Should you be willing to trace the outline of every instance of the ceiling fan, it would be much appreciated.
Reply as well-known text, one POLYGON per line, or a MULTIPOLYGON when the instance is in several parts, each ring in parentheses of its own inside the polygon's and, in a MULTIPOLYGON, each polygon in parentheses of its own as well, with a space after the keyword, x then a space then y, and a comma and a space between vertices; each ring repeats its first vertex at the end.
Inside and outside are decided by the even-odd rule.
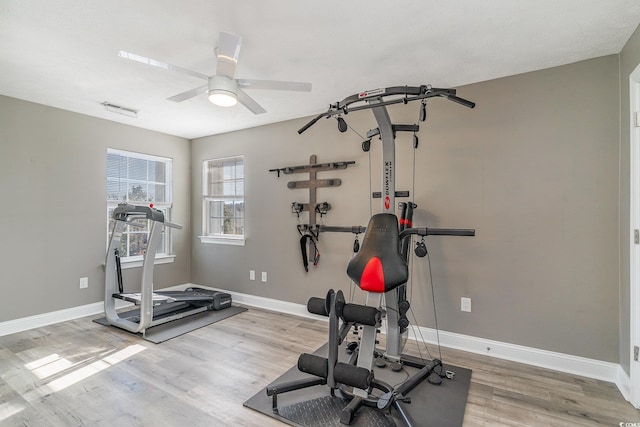
POLYGON ((311 91, 312 83, 248 79, 238 79, 234 78, 242 40, 240 36, 222 31, 219 37, 219 46, 215 51, 217 60, 216 67, 216 74, 211 76, 125 51, 119 51, 117 56, 156 67, 179 72, 206 80, 206 84, 171 97, 166 99, 176 102, 181 102, 202 94, 207 93, 210 101, 218 106, 232 106, 240 102, 255 114, 261 114, 267 111, 242 89, 256 89, 302 91, 307 92, 311 91))

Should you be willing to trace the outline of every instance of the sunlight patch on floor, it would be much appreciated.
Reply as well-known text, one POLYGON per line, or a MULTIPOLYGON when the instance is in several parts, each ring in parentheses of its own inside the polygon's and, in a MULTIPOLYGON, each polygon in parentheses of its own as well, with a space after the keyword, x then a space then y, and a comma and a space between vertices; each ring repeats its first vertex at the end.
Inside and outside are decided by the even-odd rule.
POLYGON ((50 355, 24 365, 24 366, 40 379, 44 379, 68 369, 73 366, 73 363, 57 354, 55 353, 50 355))
POLYGON ((45 384, 51 392, 56 392, 64 389, 96 374, 143 351, 147 348, 139 344, 133 344, 123 349, 108 355, 89 364, 73 369, 74 363, 55 353, 24 365, 29 370, 40 379, 45 379, 67 371, 67 373, 45 384))
POLYGON ((0 405, 0 421, 7 419, 23 410, 24 406, 9 402, 0 405))

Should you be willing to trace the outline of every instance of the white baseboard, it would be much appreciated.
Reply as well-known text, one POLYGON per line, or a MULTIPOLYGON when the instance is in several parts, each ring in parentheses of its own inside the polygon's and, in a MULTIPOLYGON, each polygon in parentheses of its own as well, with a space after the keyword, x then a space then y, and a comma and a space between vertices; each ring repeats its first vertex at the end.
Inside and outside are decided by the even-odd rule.
MULTIPOLYGON (((26 317, 8 321, 0 322, 0 337, 53 324, 76 319, 78 318, 100 314, 104 312, 104 302, 101 301, 85 305, 26 317)), ((324 317, 312 315, 306 310, 306 306, 289 302, 272 299, 207 287, 202 285, 201 287, 223 291, 231 294, 234 301, 247 305, 271 310, 283 313, 324 320, 324 317)), ((185 284, 164 288, 161 290, 183 290, 190 286, 201 286, 199 285, 185 284)), ((133 304, 120 300, 116 300, 116 308, 119 309, 133 304)))
MULTIPOLYGON (((619 364, 512 344, 449 332, 439 331, 440 344, 445 347, 498 358, 601 380, 616 384, 627 401, 630 395, 630 379, 619 364)), ((0 323, 0 336, 11 334, 52 324, 98 314, 103 313, 103 301, 90 304, 13 320, 0 323)), ((230 293, 235 302, 268 310, 325 321, 325 317, 313 315, 308 312, 305 305, 199 285, 187 284, 168 288, 164 290, 177 290, 192 286, 198 286, 230 293)), ((428 328, 419 327, 410 329, 409 339, 420 338, 431 344, 437 343, 436 330, 428 328)), ((131 305, 123 302, 117 308, 131 305)))
MULTIPOLYGON (((620 365, 613 363, 556 352, 507 343, 444 331, 439 331, 440 344, 445 347, 507 360, 563 372, 616 383, 620 365)), ((436 330, 429 328, 420 327, 409 329, 409 339, 416 339, 415 335, 429 343, 436 344, 437 340, 436 330)))
MULTIPOLYGON (((50 325, 83 317, 104 313, 104 301, 93 303, 52 312, 35 315, 8 321, 0 322, 0 337, 20 332, 50 325)), ((131 306, 132 304, 128 302, 118 300, 116 303, 116 309, 131 306)))
MULTIPOLYGON (((439 331, 440 345, 445 347, 517 362, 563 372, 606 381, 614 383, 619 387, 624 386, 625 382, 620 373, 624 373, 619 364, 528 347, 444 331, 439 331)), ((306 305, 293 303, 220 289, 197 285, 192 285, 226 292, 232 295, 233 301, 251 306, 309 318, 326 320, 327 318, 310 314, 306 309, 306 305)), ((424 327, 410 328, 409 339, 423 339, 428 343, 437 344, 436 330, 424 327)))
POLYGON ((622 366, 618 366, 618 368, 615 383, 618 388, 623 396, 627 401, 631 402, 631 381, 630 376, 623 370, 622 366))
POLYGON ((174 287, 171 289, 181 290, 191 286, 199 287, 229 293, 232 297, 233 302, 241 303, 245 305, 264 309, 313 319, 327 321, 326 317, 315 315, 308 312, 306 305, 300 304, 274 299, 247 294, 212 287, 193 284, 174 287))
MULTIPOLYGON (((104 302, 100 301, 95 303, 70 308, 47 313, 40 314, 3 322, 0 323, 0 337, 32 329, 66 321, 72 320, 83 317, 99 314, 104 312, 104 302)), ((133 304, 122 301, 122 304, 118 301, 115 308, 125 307, 133 304)))

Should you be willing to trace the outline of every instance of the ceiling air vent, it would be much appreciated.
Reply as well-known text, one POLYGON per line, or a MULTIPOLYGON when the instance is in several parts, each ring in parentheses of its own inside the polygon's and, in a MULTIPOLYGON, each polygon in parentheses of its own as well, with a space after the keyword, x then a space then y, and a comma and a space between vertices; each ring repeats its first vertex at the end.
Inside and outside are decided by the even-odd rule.
POLYGON ((100 104, 104 106, 105 110, 115 113, 121 114, 129 117, 136 118, 138 114, 139 110, 118 105, 110 103, 106 101, 100 104))

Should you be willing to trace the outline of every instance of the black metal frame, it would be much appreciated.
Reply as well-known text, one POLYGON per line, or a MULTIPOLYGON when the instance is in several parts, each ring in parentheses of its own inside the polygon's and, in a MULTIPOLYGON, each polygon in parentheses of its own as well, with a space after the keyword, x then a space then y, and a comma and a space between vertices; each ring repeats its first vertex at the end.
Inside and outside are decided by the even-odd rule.
POLYGON ((362 92, 345 98, 341 101, 331 104, 328 111, 318 115, 297 131, 300 135, 323 117, 327 118, 341 114, 347 114, 350 112, 401 103, 407 104, 408 102, 436 97, 442 97, 470 108, 475 108, 475 103, 456 96, 456 89, 452 89, 434 88, 429 85, 423 85, 418 87, 402 86, 391 87, 362 92), (351 105, 360 102, 367 102, 373 99, 380 99, 387 96, 396 96, 402 94, 402 98, 379 102, 375 104, 368 104, 351 107, 351 105))

